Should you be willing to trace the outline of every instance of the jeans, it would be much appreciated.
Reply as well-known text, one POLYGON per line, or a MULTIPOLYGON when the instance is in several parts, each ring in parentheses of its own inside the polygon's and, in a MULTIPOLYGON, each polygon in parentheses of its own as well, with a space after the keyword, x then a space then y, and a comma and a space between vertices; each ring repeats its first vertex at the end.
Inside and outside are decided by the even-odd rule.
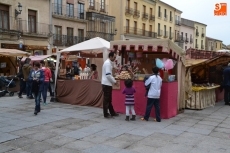
POLYGON ((19 94, 20 97, 26 88, 26 83, 27 82, 23 81, 23 79, 20 79, 20 90, 18 94, 19 94))
POLYGON ((39 91, 40 92, 36 92, 34 93, 35 99, 35 112, 40 112, 40 104, 41 92, 39 91))
POLYGON ((130 109, 132 113, 132 115, 136 115, 134 108, 134 105, 126 105, 126 116, 129 116, 130 114, 130 109))
POLYGON ((229 104, 230 102, 230 87, 224 87, 224 98, 225 104, 229 104))
POLYGON ((103 106, 103 112, 105 117, 108 116, 108 108, 110 113, 113 117, 114 114, 116 114, 113 108, 112 103, 112 86, 102 85, 103 93, 104 93, 103 106))
POLYGON ((49 87, 49 82, 44 82, 43 85, 44 83, 42 94, 44 103, 46 103, 47 93, 47 91, 49 87))
POLYGON ((32 82, 30 81, 26 81, 26 87, 27 97, 32 97, 32 82))
POLYGON ((159 99, 149 98, 148 97, 146 110, 145 114, 144 119, 148 121, 153 105, 155 108, 155 112, 156 120, 157 122, 161 122, 160 113, 160 108, 159 99))

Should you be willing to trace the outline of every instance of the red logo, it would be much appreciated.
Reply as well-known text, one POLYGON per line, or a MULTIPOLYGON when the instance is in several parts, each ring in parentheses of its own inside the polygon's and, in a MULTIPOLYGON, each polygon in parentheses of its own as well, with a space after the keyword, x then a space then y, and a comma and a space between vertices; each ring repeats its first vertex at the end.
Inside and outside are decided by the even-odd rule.
POLYGON ((227 16, 227 3, 216 3, 215 5, 214 16, 227 16))

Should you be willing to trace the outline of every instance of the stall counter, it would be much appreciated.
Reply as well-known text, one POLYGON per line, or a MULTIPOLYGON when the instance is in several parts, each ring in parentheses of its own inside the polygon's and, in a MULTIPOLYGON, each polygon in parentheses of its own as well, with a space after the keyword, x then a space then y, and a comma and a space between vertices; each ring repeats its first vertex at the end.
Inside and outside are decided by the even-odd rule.
MULTIPOLYGON (((162 83, 162 87, 160 101, 160 108, 161 118, 164 119, 168 119, 173 117, 177 115, 177 105, 178 87, 178 83, 179 82, 176 81, 172 82, 164 82, 162 83)), ((134 81, 132 86, 136 89, 135 98, 135 110, 137 115, 139 115, 143 116, 145 112, 147 102, 147 98, 145 96, 146 90, 144 86, 144 82, 142 81, 134 81)), ((112 96, 113 105, 114 109, 119 113, 124 113, 125 115, 125 104, 124 106, 125 99, 125 95, 122 94, 123 89, 125 88, 124 81, 125 80, 119 80, 120 82, 120 88, 118 89, 114 89, 113 92, 113 98, 112 96)), ((155 112, 154 107, 151 113, 151 117, 155 117, 155 112)))

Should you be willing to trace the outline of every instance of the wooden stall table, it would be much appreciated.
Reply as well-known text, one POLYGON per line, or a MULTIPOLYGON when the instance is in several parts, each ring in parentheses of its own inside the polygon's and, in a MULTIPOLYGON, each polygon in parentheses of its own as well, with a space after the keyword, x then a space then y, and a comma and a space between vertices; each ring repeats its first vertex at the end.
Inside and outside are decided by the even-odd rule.
POLYGON ((89 106, 102 107, 103 101, 103 95, 102 86, 100 81, 92 80, 57 80, 57 100, 61 102, 71 104, 85 106, 89 106))
POLYGON ((218 84, 217 86, 207 87, 192 87, 192 95, 190 99, 188 101, 187 99, 186 108, 193 109, 203 109, 212 106, 214 106, 216 101, 216 88, 217 88, 221 87, 218 84))
MULTIPOLYGON (((178 83, 179 82, 176 81, 172 82, 164 82, 162 83, 162 87, 160 101, 160 108, 161 118, 164 119, 168 119, 173 117, 177 115, 177 103, 178 87, 178 83)), ((146 90, 144 86, 144 82, 142 81, 134 81, 132 86, 136 89, 135 98, 135 110, 137 115, 139 115, 143 116, 145 113, 147 101, 147 99, 145 96, 146 90)), ((112 96, 113 105, 114 109, 119 113, 121 113, 125 114, 125 103, 124 105, 125 99, 125 95, 122 94, 122 92, 125 87, 124 82, 123 80, 118 80, 120 86, 113 90, 113 98, 112 96)), ((155 113, 154 106, 150 116, 155 118, 155 113)))

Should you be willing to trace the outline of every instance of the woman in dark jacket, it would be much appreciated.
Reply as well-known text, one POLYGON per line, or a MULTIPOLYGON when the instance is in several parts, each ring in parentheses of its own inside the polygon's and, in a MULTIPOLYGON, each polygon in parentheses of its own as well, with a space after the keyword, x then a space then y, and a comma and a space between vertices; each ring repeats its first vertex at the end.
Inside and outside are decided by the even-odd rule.
POLYGON ((32 70, 29 76, 29 80, 32 81, 32 92, 34 93, 35 99, 35 109, 34 114, 36 115, 41 111, 40 106, 41 92, 42 94, 43 88, 44 78, 44 74, 42 69, 40 69, 40 63, 36 62, 35 64, 34 62, 34 70, 32 70))

